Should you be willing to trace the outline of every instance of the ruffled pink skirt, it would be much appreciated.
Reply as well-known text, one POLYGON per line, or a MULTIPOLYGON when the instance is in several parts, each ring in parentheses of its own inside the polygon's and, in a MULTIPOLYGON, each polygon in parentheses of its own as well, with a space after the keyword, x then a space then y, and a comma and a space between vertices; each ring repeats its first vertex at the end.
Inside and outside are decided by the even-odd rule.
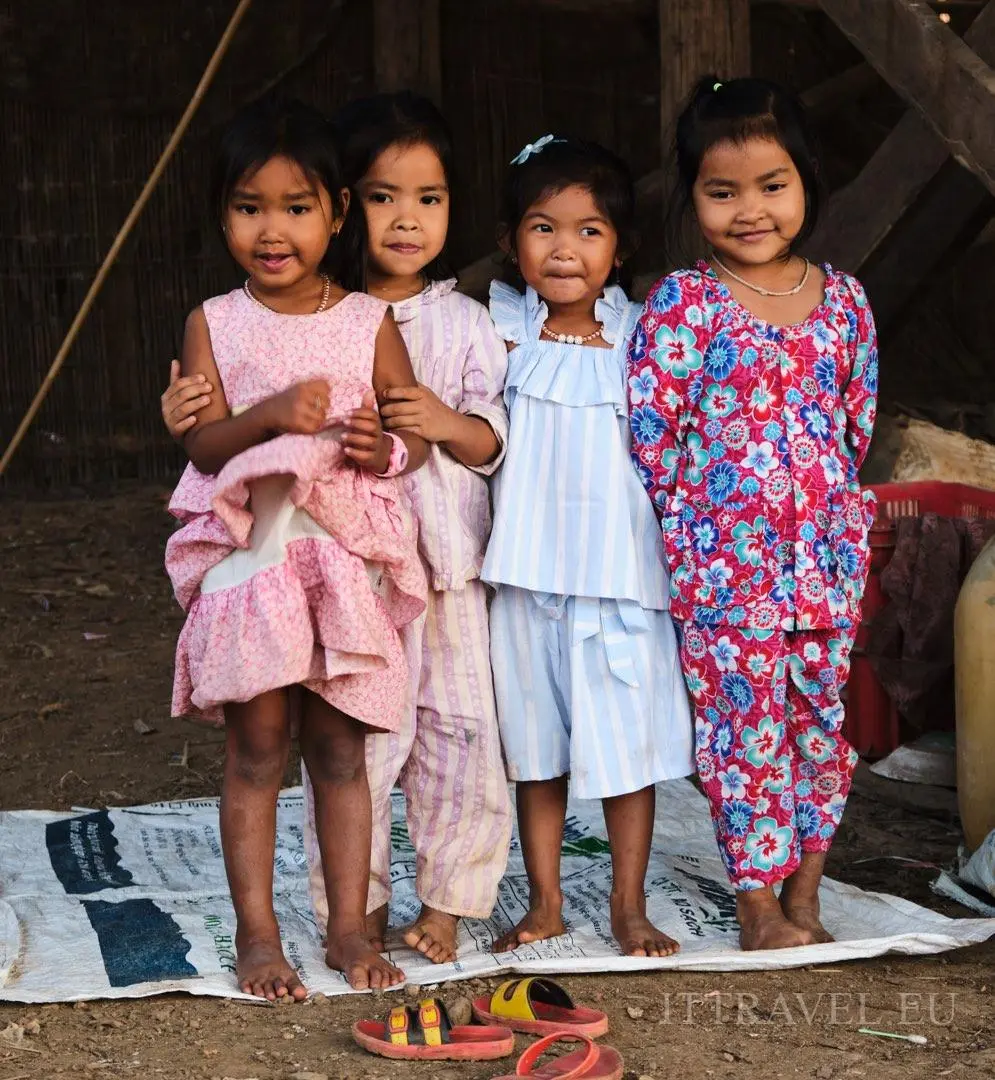
POLYGON ((166 563, 177 598, 188 614, 178 642, 172 706, 173 715, 193 714, 213 724, 223 724, 223 703, 247 701, 267 691, 293 685, 304 686, 341 711, 377 729, 398 730, 408 703, 408 673, 400 633, 424 608, 427 587, 410 522, 400 502, 398 481, 378 478, 347 463, 333 438, 285 436, 250 449, 232 460, 213 481, 189 469, 175 492, 170 508, 184 523, 167 544, 166 563))

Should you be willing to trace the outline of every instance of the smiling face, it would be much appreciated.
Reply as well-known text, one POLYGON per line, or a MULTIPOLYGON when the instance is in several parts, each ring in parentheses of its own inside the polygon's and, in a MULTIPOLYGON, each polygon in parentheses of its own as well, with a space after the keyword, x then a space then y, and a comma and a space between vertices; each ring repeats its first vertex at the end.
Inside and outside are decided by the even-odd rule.
MULTIPOLYGON (((296 163, 280 155, 269 160, 255 172, 243 177, 232 192, 225 215, 225 236, 232 255, 249 275, 258 292, 291 291, 313 281, 333 235, 341 225, 341 220, 335 216, 329 191, 307 177, 296 163)), ((347 201, 349 193, 345 191, 342 198, 347 201)))
POLYGON ((806 200, 803 182, 793 161, 782 145, 775 140, 753 137, 741 143, 728 141, 716 143, 703 156, 693 191, 693 202, 698 223, 706 240, 724 262, 747 266, 763 265, 787 254, 793 241, 803 227, 806 211, 806 200))
POLYGON ((598 299, 617 262, 618 234, 587 188, 574 185, 534 203, 525 213, 515 232, 514 247, 522 276, 552 308, 582 308, 598 299))
POLYGON ((371 282, 391 283, 403 288, 407 283, 420 288, 420 271, 440 254, 445 243, 449 220, 449 189, 443 165, 434 149, 423 143, 390 146, 379 155, 358 185, 358 192, 367 223, 371 282))

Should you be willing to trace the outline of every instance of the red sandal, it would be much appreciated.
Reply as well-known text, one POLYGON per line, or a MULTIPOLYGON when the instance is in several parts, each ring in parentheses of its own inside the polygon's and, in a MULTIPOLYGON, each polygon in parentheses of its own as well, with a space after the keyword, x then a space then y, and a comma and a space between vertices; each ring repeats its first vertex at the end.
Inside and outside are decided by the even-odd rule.
POLYGON ((549 1035, 535 1043, 524 1052, 518 1061, 514 1075, 493 1078, 496 1080, 514 1080, 519 1077, 531 1077, 535 1080, 622 1080, 624 1064, 621 1054, 612 1047, 596 1043, 587 1036, 571 1031, 566 1031, 549 1035), (578 1041, 586 1044, 582 1049, 564 1055, 537 1068, 533 1068, 541 1056, 552 1046, 562 1041, 578 1041))
POLYGON ((530 977, 511 980, 502 983, 489 998, 485 996, 477 998, 472 1004, 475 1017, 480 1023, 505 1025, 515 1032, 541 1036, 569 1031, 595 1038, 608 1032, 608 1017, 603 1011, 577 1006, 563 987, 551 979, 530 977))
POLYGON ((392 1009, 384 1022, 366 1020, 357 1022, 353 1027, 353 1039, 364 1049, 379 1056, 400 1060, 492 1060, 510 1055, 514 1049, 514 1035, 508 1028, 495 1026, 452 1026, 444 1003, 438 999, 425 999, 416 1006, 400 1005, 392 1009))

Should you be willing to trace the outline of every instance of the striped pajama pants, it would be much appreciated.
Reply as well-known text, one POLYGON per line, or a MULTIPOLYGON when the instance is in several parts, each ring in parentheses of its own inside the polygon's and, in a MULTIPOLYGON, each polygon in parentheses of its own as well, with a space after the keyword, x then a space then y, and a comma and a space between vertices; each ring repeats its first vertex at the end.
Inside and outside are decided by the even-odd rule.
POLYGON ((668 612, 643 608, 634 601, 543 594, 501 584, 491 608, 492 656, 501 733, 509 774, 515 781, 543 781, 569 774, 571 794, 580 799, 604 799, 634 792, 664 780, 693 773, 691 721, 679 665, 675 631, 668 612))
MULTIPOLYGON (((367 738, 367 765, 373 808, 373 835, 368 912, 387 904, 391 894, 391 791, 398 783, 406 797, 409 834, 416 853, 416 890, 422 903, 455 916, 485 918, 492 913, 499 882, 505 870, 512 828, 512 810, 498 732, 489 651, 487 592, 480 580, 471 580, 462 590, 430 592, 425 616, 405 633, 416 708, 409 710, 408 720, 398 733, 378 733, 367 738)), ((313 906, 321 929, 327 924, 327 902, 314 827, 313 794, 305 772, 306 815, 305 838, 313 906)))

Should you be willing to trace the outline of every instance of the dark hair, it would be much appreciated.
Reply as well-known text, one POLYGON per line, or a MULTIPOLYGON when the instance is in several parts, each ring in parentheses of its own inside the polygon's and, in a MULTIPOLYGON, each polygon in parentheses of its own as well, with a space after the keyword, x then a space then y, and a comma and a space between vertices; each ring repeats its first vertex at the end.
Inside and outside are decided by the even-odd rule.
MULTIPOLYGON (((499 231, 513 249, 517 228, 531 206, 572 186, 588 189, 597 207, 610 221, 618 236, 618 252, 623 258, 631 255, 639 242, 635 226, 636 200, 632 174, 624 161, 612 152, 593 142, 557 136, 532 152, 521 163, 512 163, 507 170, 499 216, 499 231)), ((625 284, 628 276, 615 269, 608 283, 625 284)))
MULTIPOLYGON (((322 185, 329 193, 334 215, 341 216, 343 209, 340 192, 345 187, 332 129, 328 120, 322 113, 298 100, 266 96, 246 105, 236 113, 222 134, 215 160, 211 188, 211 206, 222 222, 234 190, 242 179, 254 173, 273 157, 282 156, 295 163, 310 182, 322 185)), ((323 259, 323 264, 330 262, 333 244, 323 259)))
MULTIPOLYGON (((342 232, 336 258, 341 265, 339 282, 346 288, 362 291, 366 288, 367 254, 367 236, 365 216, 358 195, 357 186, 380 155, 391 146, 409 147, 421 144, 429 146, 438 156, 451 191, 453 184, 453 150, 450 128, 436 106, 428 99, 409 91, 373 95, 352 101, 340 109, 332 118, 346 184, 352 191, 353 197, 342 232)), ((422 273, 428 281, 443 280, 453 276, 444 245, 439 255, 423 268, 422 273)))
POLYGON ((814 232, 822 200, 822 179, 815 138, 809 126, 803 105, 795 94, 776 83, 756 78, 737 78, 724 83, 712 74, 700 79, 677 121, 674 144, 674 154, 680 194, 671 207, 671 225, 678 225, 691 203, 693 190, 704 154, 715 144, 725 141, 740 143, 756 137, 777 141, 789 155, 798 171, 804 188, 806 204, 803 225, 791 247, 800 246, 814 232))

